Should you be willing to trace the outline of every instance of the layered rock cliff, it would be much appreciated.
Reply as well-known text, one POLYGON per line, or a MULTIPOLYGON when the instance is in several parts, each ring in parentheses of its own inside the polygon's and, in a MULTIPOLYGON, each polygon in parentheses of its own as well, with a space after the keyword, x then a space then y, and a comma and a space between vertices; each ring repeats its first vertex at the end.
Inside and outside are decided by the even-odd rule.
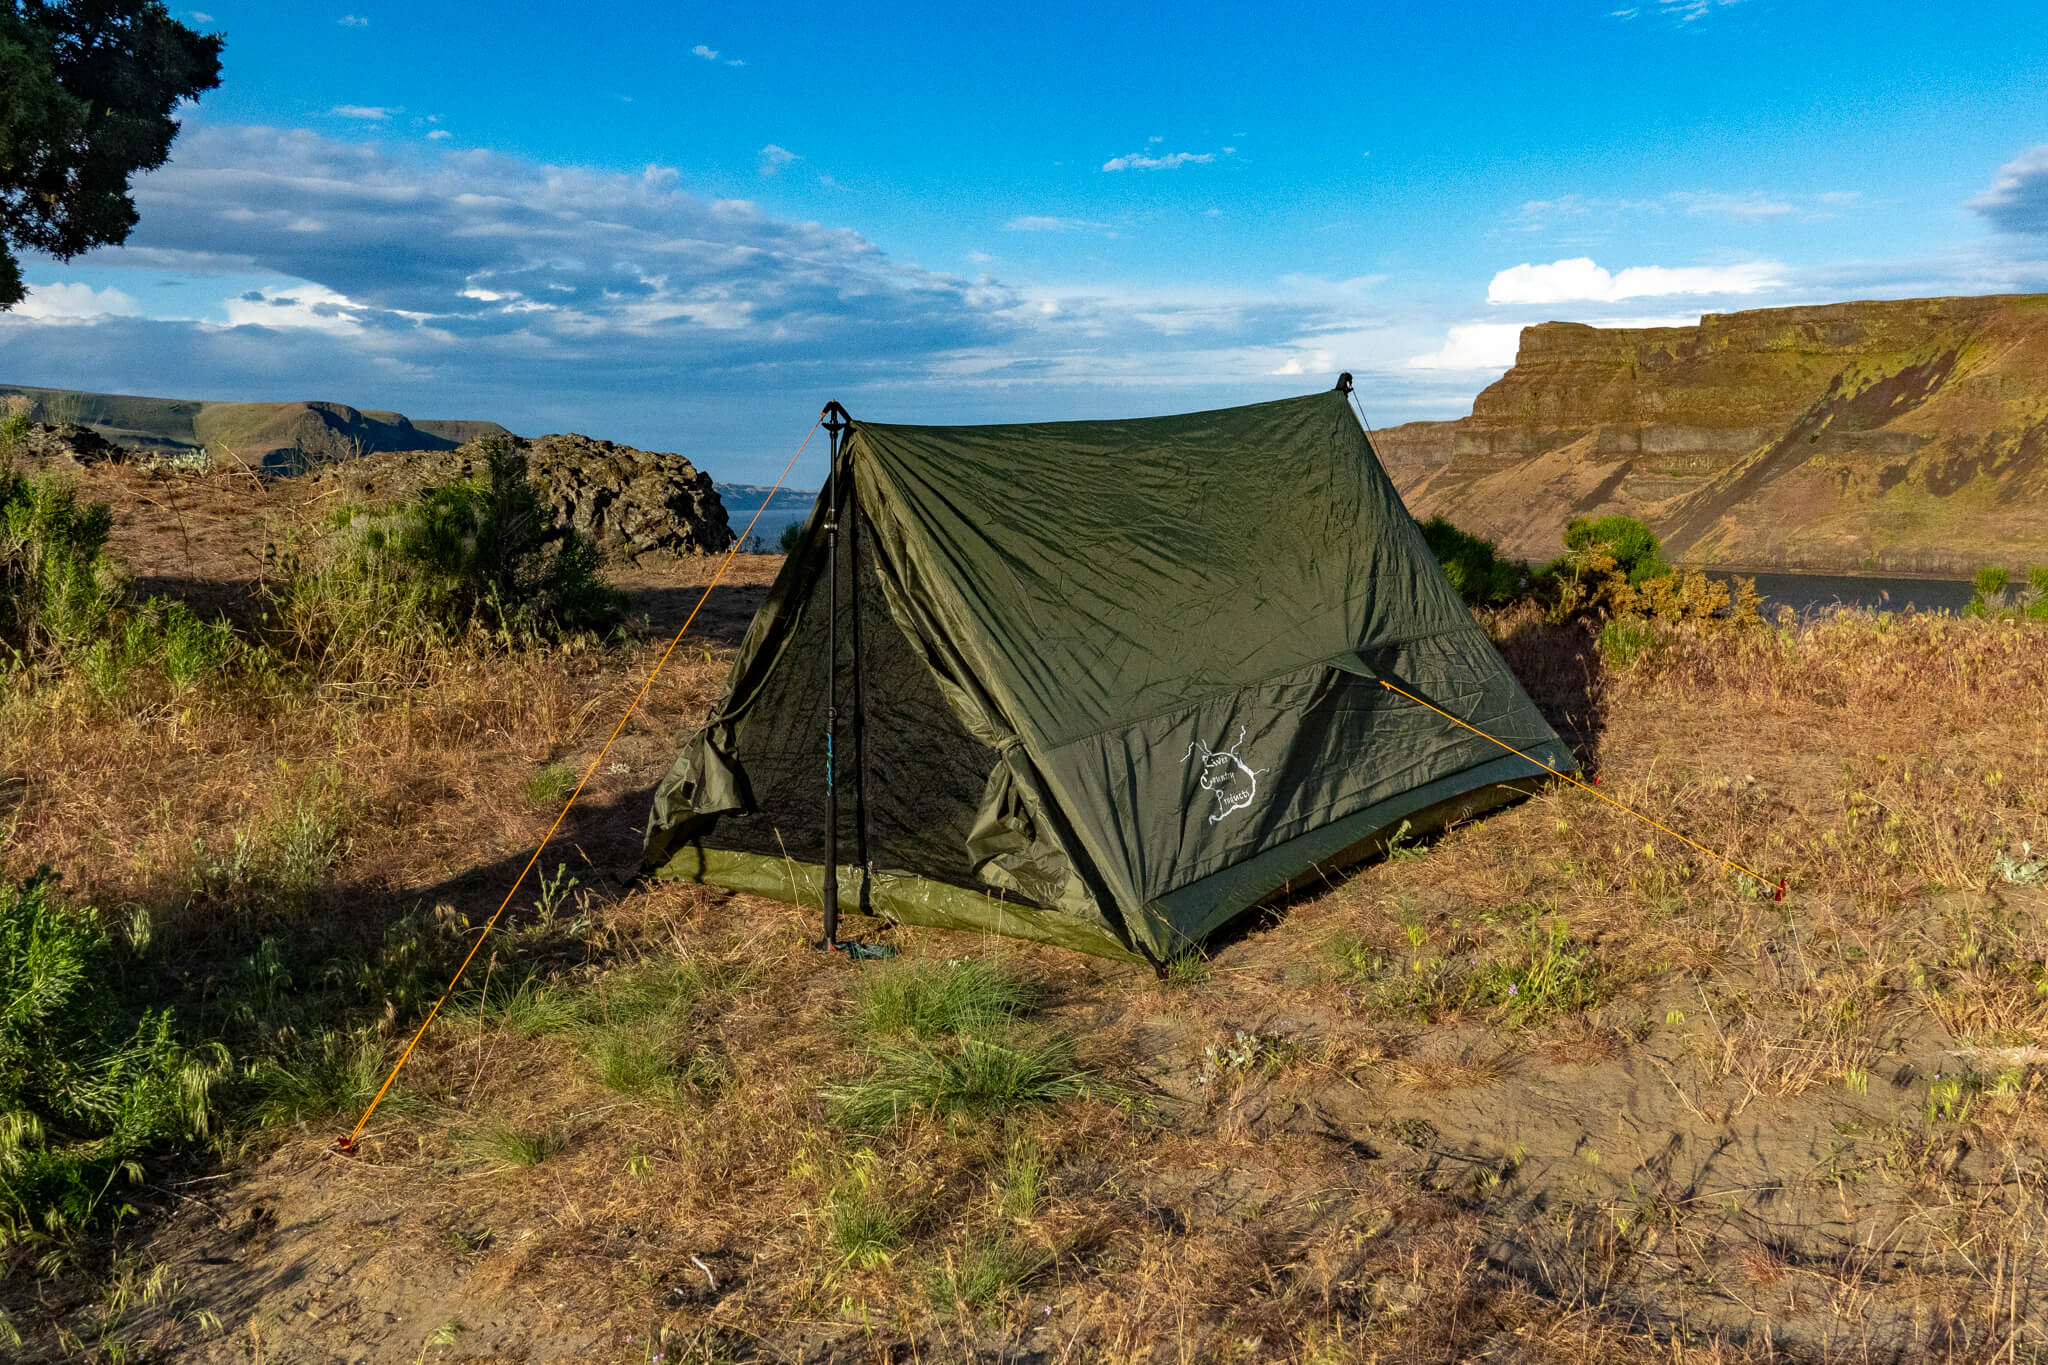
POLYGON ((1515 367, 1476 398, 1471 416, 1453 421, 1409 423, 1375 433, 1377 451, 1416 516, 1442 515, 1528 559, 1558 554, 1563 525, 1574 515, 1630 514, 1650 524, 1675 558, 1716 567, 1965 576, 1980 564, 2048 563, 2048 294, 1840 304, 1707 315, 1694 327, 1609 329, 1554 322, 1524 329, 1515 367))

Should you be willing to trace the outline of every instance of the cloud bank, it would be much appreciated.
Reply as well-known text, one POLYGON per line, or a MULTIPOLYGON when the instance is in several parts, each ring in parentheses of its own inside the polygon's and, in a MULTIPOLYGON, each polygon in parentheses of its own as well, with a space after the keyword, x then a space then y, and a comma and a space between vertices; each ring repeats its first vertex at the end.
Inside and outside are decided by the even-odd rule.
POLYGON ((1758 262, 1716 267, 1631 267, 1612 274, 1589 258, 1578 257, 1543 265, 1524 263, 1497 272, 1488 287, 1487 303, 1524 305, 1572 302, 1612 302, 1645 297, 1673 296, 1750 295, 1783 286, 1783 272, 1770 263, 1758 262))
MULTIPOLYGON (((856 231, 778 217, 747 201, 693 195, 676 171, 655 165, 633 174, 545 164, 433 142, 356 143, 290 129, 195 124, 180 140, 174 164, 137 182, 141 222, 128 246, 86 257, 96 285, 121 268, 198 287, 148 292, 59 283, 60 267, 31 262, 32 303, 0 318, 0 370, 16 382, 212 398, 324 397, 427 416, 490 416, 525 431, 576 429, 719 459, 721 475, 746 475, 782 435, 760 429, 763 412, 811 413, 825 396, 866 403, 877 418, 950 421, 1187 408, 1282 395, 1344 364, 1358 370, 1386 316, 1372 299, 1375 282, 1292 278, 1249 287, 1012 286, 989 276, 969 280, 893 259, 856 231), (145 316, 135 299, 204 297, 181 317, 145 316)), ((1055 231, 1050 222, 1020 219, 1016 231, 1055 231)))

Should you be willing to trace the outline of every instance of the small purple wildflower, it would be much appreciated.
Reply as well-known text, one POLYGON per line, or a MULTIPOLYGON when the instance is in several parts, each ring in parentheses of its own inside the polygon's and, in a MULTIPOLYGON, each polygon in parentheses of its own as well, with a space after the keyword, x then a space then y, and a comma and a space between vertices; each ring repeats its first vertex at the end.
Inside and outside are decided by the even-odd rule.
POLYGON ((1518 995, 1518 985, 1511 983, 1508 990, 1508 995, 1511 997, 1518 995))

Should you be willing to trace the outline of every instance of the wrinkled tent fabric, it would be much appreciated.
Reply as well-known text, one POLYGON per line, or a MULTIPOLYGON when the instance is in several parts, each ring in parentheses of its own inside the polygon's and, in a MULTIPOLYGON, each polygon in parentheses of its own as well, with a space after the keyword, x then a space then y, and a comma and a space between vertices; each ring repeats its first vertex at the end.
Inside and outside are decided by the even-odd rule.
MULTIPOLYGON (((1562 771, 1577 768, 1440 571, 1340 391, 1223 410, 1143 420, 961 427, 854 424, 839 455, 840 624, 838 658, 827 661, 828 494, 822 497, 745 637, 724 695, 656 791, 644 848, 661 876, 698 880, 815 906, 822 902, 826 689, 835 687, 842 718, 836 762, 842 860, 854 854, 864 805, 874 912, 904 922, 995 931, 1117 957, 1167 961, 1257 903, 1379 849, 1404 824, 1417 833, 1499 804, 1547 774, 1379 685, 1383 678, 1562 771), (854 613, 860 614, 861 715, 853 715, 854 613)), ((855 905, 862 869, 841 862, 841 904, 855 905)))

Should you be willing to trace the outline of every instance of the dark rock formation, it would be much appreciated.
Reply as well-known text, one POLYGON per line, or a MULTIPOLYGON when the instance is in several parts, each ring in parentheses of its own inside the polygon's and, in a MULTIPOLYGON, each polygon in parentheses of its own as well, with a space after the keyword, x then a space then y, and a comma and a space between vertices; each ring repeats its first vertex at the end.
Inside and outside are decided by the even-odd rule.
MULTIPOLYGON (((679 454, 646 451, 573 433, 512 440, 527 456, 529 477, 559 518, 589 538, 609 562, 638 563, 723 551, 733 540, 726 513, 710 477, 679 454)), ((372 454, 327 467, 307 477, 335 486, 347 500, 379 504, 410 497, 422 488, 480 476, 488 469, 484 441, 473 441, 455 450, 372 454)))
POLYGON ((31 425, 16 444, 14 453, 26 463, 47 468, 68 468, 102 462, 129 463, 137 458, 137 452, 109 441, 91 427, 69 422, 53 424, 39 422, 31 425))

